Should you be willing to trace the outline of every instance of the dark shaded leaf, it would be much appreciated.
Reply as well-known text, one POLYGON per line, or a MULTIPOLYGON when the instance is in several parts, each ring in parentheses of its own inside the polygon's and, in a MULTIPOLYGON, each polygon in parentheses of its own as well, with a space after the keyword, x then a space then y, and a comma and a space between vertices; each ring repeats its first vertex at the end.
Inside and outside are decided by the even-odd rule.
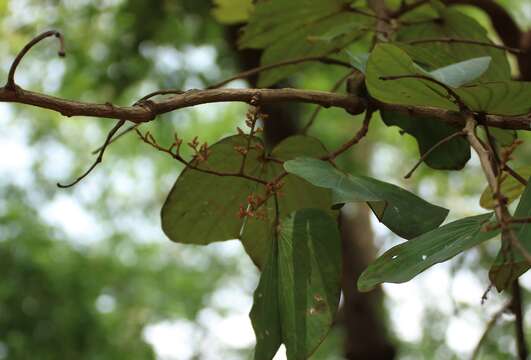
POLYGON ((332 189, 333 204, 340 204, 348 202, 367 202, 380 221, 399 236, 409 239, 436 228, 447 216, 448 210, 429 203, 411 193, 391 184, 368 177, 351 174, 345 174, 335 168, 328 162, 310 158, 297 158, 297 159, 285 162, 284 167, 287 171, 301 177, 316 186, 332 189))
MULTIPOLYGON (((429 118, 413 117, 398 113, 393 112, 381 111, 381 116, 384 123, 388 126, 398 126, 407 133, 416 138, 418 144, 420 156, 425 153, 441 140, 459 131, 460 129, 434 119, 429 118)), ((424 162, 429 166, 436 169, 457 170, 463 168, 466 163, 470 158, 470 147, 467 141, 462 137, 457 137, 435 148, 425 160, 424 162)))

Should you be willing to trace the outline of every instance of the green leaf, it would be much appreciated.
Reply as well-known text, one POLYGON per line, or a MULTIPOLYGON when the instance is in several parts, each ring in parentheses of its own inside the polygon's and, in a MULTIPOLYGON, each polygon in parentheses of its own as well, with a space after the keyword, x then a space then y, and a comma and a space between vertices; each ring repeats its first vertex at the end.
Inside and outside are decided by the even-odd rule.
MULTIPOLYGON (((413 117, 394 112, 381 111, 381 117, 384 123, 388 126, 397 126, 417 139, 420 155, 425 153, 441 140, 460 130, 460 129, 432 118, 417 117, 413 117)), ((470 158, 470 147, 467 141, 461 137, 457 137, 435 148, 425 160, 424 162, 429 166, 436 169, 457 170, 463 168, 466 163, 470 158)))
POLYGON ((473 18, 464 14, 460 11, 452 8, 439 9, 438 20, 418 22, 422 19, 410 19, 418 24, 402 27, 397 33, 396 37, 397 45, 407 52, 415 61, 430 71, 474 58, 489 57, 493 60, 481 77, 480 81, 498 81, 509 80, 511 76, 510 67, 504 50, 482 45, 456 42, 437 42, 433 41, 414 43, 418 41, 438 39, 469 40, 484 43, 491 43, 487 32, 484 27, 473 18))
MULTIPOLYGON (((161 216, 163 232, 173 241, 189 244, 205 244, 232 239, 241 239, 245 249, 257 266, 263 265, 269 244, 275 206, 273 199, 269 199, 262 207, 267 219, 249 218, 241 219, 238 215, 239 207, 247 205, 247 197, 251 194, 258 194, 264 196, 264 187, 252 181, 236 177, 219 176, 186 168, 179 176, 162 208, 161 216)), ((279 197, 279 208, 282 216, 301 208, 310 207, 328 209, 331 200, 329 191, 315 187, 294 176, 287 175, 284 179, 282 190, 284 195, 279 197)), ((225 173, 238 173, 243 158, 234 147, 246 147, 248 136, 236 135, 221 140, 209 148, 211 153, 208 160, 199 164, 199 168, 225 173)), ((295 136, 286 139, 273 150, 272 156, 283 161, 299 156, 321 157, 328 152, 316 138, 302 136, 295 136)), ((263 152, 252 148, 247 157, 244 173, 271 182, 283 171, 282 165, 275 162, 265 160, 263 152)), ((252 144, 263 145, 260 140, 254 138, 252 144)))
POLYGON ((492 58, 487 56, 483 57, 475 58, 463 61, 442 67, 432 71, 428 71, 415 64, 420 71, 440 82, 448 86, 456 88, 464 85, 478 78, 485 73, 489 66, 492 58))
MULTIPOLYGON (((382 80, 382 77, 388 77, 406 75, 422 75, 410 56, 396 45, 390 44, 378 44, 371 54, 367 67, 366 85, 371 96, 382 102, 404 105, 423 106, 430 106, 457 111, 458 107, 453 99, 449 96, 444 88, 427 80, 414 78, 407 78, 391 80, 382 80)), ((465 105, 474 111, 500 115, 511 116, 526 114, 531 111, 531 83, 515 81, 489 81, 464 86, 455 90, 458 95, 465 105)))
MULTIPOLYGON (((289 175, 283 178, 281 193, 278 197, 278 204, 281 217, 303 208, 316 208, 326 210, 332 215, 334 213, 330 210, 331 194, 329 190, 321 189, 311 185, 296 176, 289 175)), ((255 218, 247 218, 241 238, 246 251, 259 267, 264 261, 268 246, 267 242, 271 237, 272 223, 274 219, 275 209, 274 199, 269 199, 264 206, 268 215, 268 222, 255 218)), ((287 138, 277 145, 271 154, 273 158, 286 161, 301 156, 320 157, 328 153, 319 140, 312 137, 298 135, 287 138)), ((269 182, 284 172, 282 165, 275 162, 265 162, 263 171, 269 182)), ((263 187, 261 187, 259 193, 263 195, 263 187)))
MULTIPOLYGON (((499 291, 501 291, 509 287, 512 283, 516 279, 530 268, 529 264, 522 254, 521 251, 508 243, 508 239, 502 240, 502 246, 489 272, 489 278, 499 291)), ((522 196, 515 212, 514 217, 518 218, 531 217, 531 178, 529 178, 528 183, 522 196)), ((528 223, 524 224, 513 224, 512 227, 520 244, 524 247, 527 252, 531 252, 531 224, 528 223)))
POLYGON ((411 193, 391 184, 368 177, 351 174, 345 174, 335 168, 328 162, 310 158, 298 158, 284 163, 284 167, 288 172, 301 177, 316 186, 332 189, 333 204, 339 204, 349 202, 367 202, 380 221, 399 236, 409 239, 436 228, 447 216, 448 210, 429 203, 411 193))
MULTIPOLYGON (((166 235, 173 241, 188 244, 204 244, 238 238, 242 227, 242 221, 237 214, 240 205, 246 204, 246 197, 257 190, 257 184, 245 179, 233 177, 222 177, 197 171, 189 168, 182 171, 168 196, 161 213, 162 228, 166 235)), ((199 164, 199 168, 223 172, 238 172, 241 164, 241 156, 233 149, 237 146, 245 147, 247 142, 247 136, 236 135, 225 138, 210 147, 211 153, 207 161, 199 164)), ((260 177, 262 172, 262 165, 258 160, 262 154, 253 148, 248 155, 245 170, 246 174, 260 177)), ((254 139, 252 143, 259 143, 258 139, 254 139)))
POLYGON ((224 24, 231 24, 242 23, 247 21, 253 9, 253 4, 252 0, 214 0, 215 7, 212 11, 212 14, 217 21, 224 24))
MULTIPOLYGON (((349 11, 351 0, 310 1, 306 0, 271 0, 258 2, 240 41, 240 47, 260 48, 264 49, 261 61, 262 65, 270 64, 285 60, 309 56, 318 56, 327 54, 343 48, 361 36, 374 22, 374 18, 349 11)), ((304 64, 285 66, 260 73, 259 87, 267 87, 304 68, 304 64)))
POLYGON ((418 70, 411 59, 406 52, 395 45, 389 44, 378 44, 370 55, 366 75, 366 85, 371 96, 382 102, 404 105, 425 106, 429 106, 458 111, 458 106, 446 97, 445 90, 441 87, 426 80, 416 79, 411 78, 396 80, 381 80, 381 77, 419 74, 418 70))
MULTIPOLYGON (((505 172, 500 181, 500 191, 507 199, 509 204, 518 198, 525 191, 525 186, 513 177, 506 173, 505 172)), ((493 197, 492 192, 488 185, 483 192, 480 199, 480 206, 486 209, 494 209, 496 204, 493 197)), ((523 166, 515 168, 515 171, 526 179, 531 176, 531 166, 523 166)))
POLYGON ((255 302, 251 311, 251 318, 257 339, 257 347, 255 351, 255 359, 271 360, 281 342, 285 344, 288 359, 306 359, 311 355, 326 336, 334 320, 339 302, 341 278, 341 243, 337 225, 333 219, 324 211, 315 209, 305 209, 294 212, 281 220, 277 239, 274 243, 254 297, 255 302), (281 339, 276 338, 281 333, 281 339))
POLYGON ((443 262, 466 250, 483 242, 497 235, 499 231, 482 232, 482 226, 493 217, 491 213, 464 218, 440 227, 394 247, 387 251, 370 265, 362 274, 358 280, 358 290, 367 291, 384 282, 402 283, 410 280, 420 273, 437 263, 443 262))
POLYGON ((254 360, 269 360, 273 358, 282 342, 279 299, 280 295, 279 288, 278 241, 271 241, 268 259, 264 266, 261 274, 259 283, 254 293, 253 304, 250 314, 252 324, 256 338, 255 354, 254 360))

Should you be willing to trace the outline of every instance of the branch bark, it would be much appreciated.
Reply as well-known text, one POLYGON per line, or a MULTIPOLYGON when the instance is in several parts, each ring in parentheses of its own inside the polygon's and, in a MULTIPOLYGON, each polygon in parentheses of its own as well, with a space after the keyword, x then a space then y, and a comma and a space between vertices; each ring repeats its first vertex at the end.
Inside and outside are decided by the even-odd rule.
MULTIPOLYGON (((22 89, 18 87, 13 91, 3 86, 0 90, 0 102, 10 102, 30 105, 41 108, 56 111, 66 116, 82 116, 115 119, 124 119, 136 123, 141 123, 151 121, 158 115, 184 108, 208 103, 223 102, 243 102, 250 103, 252 97, 258 95, 262 104, 270 104, 286 102, 298 102, 318 104, 324 107, 337 107, 342 108, 350 112, 363 111, 366 105, 364 100, 356 96, 320 91, 285 88, 281 89, 221 89, 191 90, 159 100, 151 100, 141 101, 133 106, 120 107, 110 103, 100 104, 63 99, 22 89)), ((413 106, 390 104, 372 100, 375 109, 394 111, 414 116, 431 117, 450 124, 465 126, 465 121, 459 112, 438 108, 423 106, 413 106)), ((531 130, 531 114, 520 116, 485 115, 485 125, 492 127, 520 130, 531 130)))

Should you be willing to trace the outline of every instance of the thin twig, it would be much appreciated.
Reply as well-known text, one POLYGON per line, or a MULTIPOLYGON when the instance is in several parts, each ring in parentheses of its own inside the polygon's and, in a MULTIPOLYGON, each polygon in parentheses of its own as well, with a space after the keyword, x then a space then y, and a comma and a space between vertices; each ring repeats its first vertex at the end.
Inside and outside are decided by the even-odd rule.
POLYGON ((244 150, 242 154, 242 159, 239 172, 243 174, 244 172, 247 156, 251 148, 252 141, 254 137, 255 133, 256 124, 260 115, 259 101, 259 97, 258 95, 251 100, 251 107, 247 113, 247 119, 246 124, 249 126, 250 130, 249 134, 247 138, 246 148, 244 150))
POLYGON ((20 52, 18 53, 11 66, 9 71, 7 80, 5 88, 11 90, 16 90, 15 73, 18 66, 22 59, 31 48, 42 40, 48 37, 54 36, 59 39, 60 48, 57 54, 61 57, 65 56, 64 44, 64 40, 62 35, 59 31, 51 30, 42 33, 34 38, 24 46, 20 52))
POLYGON ((401 4, 400 8, 394 12, 393 11, 390 15, 391 18, 397 18, 403 15, 408 12, 409 12, 429 2, 431 0, 419 0, 408 4, 404 0, 401 4))
POLYGON ((299 64, 305 62, 319 62, 325 64, 329 64, 352 68, 352 65, 347 62, 331 58, 324 56, 309 56, 307 57, 302 57, 283 61, 271 64, 264 65, 250 69, 246 71, 241 72, 235 75, 220 82, 214 84, 207 87, 207 89, 212 89, 219 88, 235 80, 240 79, 246 78, 261 72, 272 69, 285 66, 299 64))
POLYGON ((202 168, 197 166, 193 164, 193 161, 186 161, 177 151, 175 152, 172 151, 173 145, 169 148, 165 148, 159 145, 157 142, 150 138, 149 133, 143 134, 138 129, 134 129, 142 141, 160 151, 170 155, 170 156, 184 165, 188 168, 201 172, 222 177, 237 177, 242 178, 259 183, 265 185, 269 182, 253 176, 238 172, 221 172, 213 170, 202 168))
POLYGON ((321 158, 323 160, 332 160, 350 148, 355 145, 367 134, 369 127, 370 121, 374 112, 373 108, 368 108, 365 113, 365 116, 361 127, 355 135, 348 141, 341 146, 336 150, 321 158))
POLYGON ((509 302, 506 304, 494 314, 487 324, 485 329, 480 339, 475 347, 470 359, 472 360, 476 360, 478 357, 482 346, 486 340, 490 332, 494 327, 499 319, 511 306, 511 302, 509 302))
POLYGON ((531 223, 531 217, 524 217, 518 218, 514 217, 509 220, 509 223, 513 223, 522 224, 531 223))
POLYGON ((480 41, 465 39, 460 39, 445 37, 440 38, 428 38, 416 40, 406 42, 411 45, 415 45, 419 44, 436 42, 447 43, 459 43, 475 45, 481 46, 490 47, 502 50, 515 54, 522 54, 526 53, 523 50, 516 48, 480 41))
POLYGON ((186 92, 179 89, 160 89, 147 94, 138 100, 134 105, 137 105, 153 97, 160 95, 167 95, 171 94, 176 95, 183 94, 186 92))
MULTIPOLYGON (((302 134, 306 134, 309 129, 314 123, 323 106, 320 105, 316 107, 316 108, 310 117, 308 121, 301 131, 302 134)), ((354 69, 341 78, 334 84, 330 90, 330 92, 336 92, 342 85, 351 75, 357 71, 358 70, 354 69)))
POLYGON ((524 177, 519 174, 513 169, 508 165, 506 163, 502 168, 502 170, 507 172, 509 174, 515 179, 522 184, 522 185, 527 186, 528 182, 524 177))
POLYGON ((494 157, 491 151, 484 146, 477 136, 476 131, 477 122, 471 114, 467 117, 465 129, 468 141, 477 154, 479 158, 482 168, 492 193, 498 205, 495 208, 495 214, 498 222, 502 230, 502 243, 515 247, 519 250, 526 262, 531 263, 531 255, 520 242, 516 236, 513 229, 509 225, 512 218, 507 208, 506 199, 500 192, 500 187, 497 174, 499 170, 495 169, 495 163, 492 161, 494 157))
POLYGON ((427 158, 430 154, 440 146, 452 140, 457 137, 466 135, 466 133, 462 130, 454 133, 442 139, 435 144, 425 152, 414 166, 404 177, 406 179, 410 178, 414 172, 427 158))
MULTIPOLYGON (((108 145, 112 144, 113 143, 120 138, 138 127, 139 125, 140 127, 141 123, 137 123, 127 128, 121 132, 119 133, 109 141, 108 145)), ((103 147, 103 145, 94 150, 92 152, 93 155, 98 153, 103 147)))
POLYGON ((104 153, 111 140, 113 135, 122 127, 126 120, 119 120, 113 128, 109 132, 104 143, 99 152, 98 156, 92 165, 80 176, 76 180, 71 183, 65 185, 63 184, 57 183, 57 186, 61 188, 66 188, 71 187, 75 185, 89 174, 98 164, 102 162, 104 153))
POLYGON ((359 14, 365 16, 374 18, 380 21, 383 21, 388 23, 392 20, 389 17, 385 16, 379 16, 376 14, 371 13, 357 8, 349 7, 348 10, 350 12, 359 14))
POLYGON ((487 288, 484 292, 481 297, 481 305, 484 305, 488 298, 488 295, 492 288, 493 288, 493 284, 491 283, 490 282, 487 288))
MULTIPOLYGON (((160 89, 162 90, 157 90, 150 93, 146 95, 141 98, 136 102, 135 102, 134 106, 139 105, 149 99, 155 96, 161 95, 176 94, 183 94, 184 91, 177 89, 160 89)), ((120 133, 119 133, 108 142, 106 146, 107 146, 113 143, 117 140, 131 131, 137 128, 141 123, 138 123, 131 126, 120 133)), ((102 149, 103 145, 93 151, 92 154, 96 154, 102 149)))

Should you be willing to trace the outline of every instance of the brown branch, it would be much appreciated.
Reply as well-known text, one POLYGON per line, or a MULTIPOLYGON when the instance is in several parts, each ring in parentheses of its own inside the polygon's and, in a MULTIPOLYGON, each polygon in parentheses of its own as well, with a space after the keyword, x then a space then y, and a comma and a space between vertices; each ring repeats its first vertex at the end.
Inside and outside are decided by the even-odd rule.
POLYGON ((375 42, 380 40, 383 41, 388 41, 393 30, 391 23, 391 19, 389 15, 389 11, 386 5, 385 0, 368 0, 367 3, 370 9, 374 11, 378 20, 376 26, 376 31, 375 42))
POLYGON ((235 80, 240 79, 246 78, 261 72, 272 69, 289 65, 293 65, 302 63, 307 62, 319 62, 325 64, 329 64, 352 68, 352 65, 347 62, 323 56, 309 56, 307 57, 302 57, 283 61, 272 64, 265 65, 261 66, 242 72, 220 82, 214 84, 207 87, 207 89, 212 89, 219 88, 235 80))
POLYGON ((406 179, 410 178, 414 172, 427 158, 432 152, 440 146, 448 142, 457 137, 466 135, 466 133, 462 130, 454 133, 442 139, 435 144, 425 152, 414 166, 404 177, 406 179))
MULTIPOLYGON (((464 127, 465 123, 462 116, 458 111, 428 106, 416 106, 393 104, 382 102, 375 99, 370 99, 370 101, 377 109, 396 112, 414 117, 429 117, 434 118, 457 127, 464 127)), ((491 127, 518 130, 531 130, 531 114, 529 114, 518 116, 503 116, 490 114, 485 116, 482 123, 491 127)))
POLYGON ((20 89, 16 93, 5 88, 0 88, 0 102, 11 102, 25 104, 56 111, 66 116, 83 116, 122 119, 126 119, 132 122, 139 123, 151 121, 158 115, 184 108, 202 104, 220 102, 250 102, 253 95, 259 94, 262 104, 266 104, 286 102, 298 102, 318 104, 327 107, 338 107, 353 111, 358 110, 364 106, 363 102, 357 97, 320 91, 293 89, 289 88, 277 89, 224 89, 192 90, 158 101, 147 100, 134 106, 120 107, 109 103, 99 104, 68 100, 20 89))
POLYGON ((515 54, 522 54, 526 52, 518 48, 510 47, 502 45, 494 44, 489 42, 475 41, 477 40, 460 39, 445 37, 441 38, 428 38, 416 40, 406 42, 411 45, 415 45, 419 44, 436 42, 449 43, 459 43, 475 45, 481 46, 490 47, 502 50, 515 54))
POLYGON ((246 115, 247 119, 246 118, 246 123, 250 129, 247 139, 246 147, 242 153, 242 160, 239 172, 243 174, 245 167, 246 162, 248 153, 251 149, 252 141, 255 135, 255 131, 257 122, 260 116, 259 100, 259 96, 255 96, 251 101, 251 107, 246 115))
POLYGON ((18 66, 22 59, 31 48, 38 43, 44 39, 48 37, 54 36, 59 39, 60 47, 58 54, 61 58, 65 56, 64 45, 64 40, 62 35, 60 32, 53 30, 49 31, 46 31, 35 37, 29 42, 25 45, 15 58, 11 66, 8 74, 8 78, 6 84, 4 88, 8 90, 14 91, 16 88, 15 77, 15 73, 18 66))
POLYGON ((358 143, 364 137, 365 137, 368 131, 371 118, 375 110, 368 108, 365 113, 365 116, 361 127, 355 135, 348 141, 341 146, 336 150, 321 158, 323 160, 332 160, 358 143))
POLYGON ((509 220, 510 223, 517 223, 524 224, 531 223, 531 217, 527 217, 517 218, 514 217, 509 220))
POLYGON ((501 170, 505 171, 515 179, 522 184, 522 185, 527 186, 528 183, 527 180, 508 165, 506 164, 504 164, 501 170))
POLYGON ((512 299, 510 307, 515 316, 515 333, 517 348, 518 357, 520 360, 524 360, 528 359, 528 352, 527 345, 525 339, 525 332, 524 327, 525 327, 523 314, 522 303, 522 294, 520 285, 518 279, 513 282, 512 291, 512 299))
MULTIPOLYGON (((225 89, 193 90, 158 101, 149 101, 134 106, 122 107, 109 104, 97 104, 63 99, 18 88, 16 92, 4 88, 0 88, 0 102, 10 102, 30 105, 40 108, 56 111, 66 116, 83 116, 116 119, 126 119, 134 123, 141 123, 151 121, 158 115, 184 108, 207 103, 240 101, 249 103, 254 94, 259 93, 262 104, 286 102, 301 102, 317 104, 327 107, 335 107, 358 110, 365 108, 364 100, 355 96, 319 91, 291 89, 225 89)), ((464 126, 464 120, 458 112, 445 109, 426 106, 415 106, 391 104, 385 103, 372 99, 371 101, 377 109, 394 111, 415 116, 431 117, 453 125, 464 126)), ((504 116, 487 114, 484 121, 486 125, 499 128, 519 130, 531 130, 531 114, 519 116, 504 116)))
MULTIPOLYGON (((8 85, 0 88, 0 102, 9 102, 29 105, 44 109, 56 111, 66 116, 82 116, 108 118, 120 120, 125 119, 134 123, 141 123, 151 121, 158 115, 184 108, 207 103, 240 101, 249 103, 254 95, 259 94, 262 104, 267 104, 283 102, 300 102, 311 103, 327 107, 332 106, 342 108, 351 113, 362 112, 366 106, 365 99, 351 94, 345 95, 319 91, 292 89, 222 89, 190 90, 183 93, 179 90, 161 90, 148 94, 133 106, 125 107, 116 106, 110 103, 100 104, 63 99, 22 89, 13 85, 8 85), (176 95, 157 101, 148 100, 151 96, 170 93, 176 95), (14 86, 16 91, 10 88, 14 86)), ((443 109, 423 106, 414 106, 387 104, 371 99, 371 103, 376 109, 393 111, 418 116, 431 117, 450 124, 464 126, 464 121, 458 112, 443 109)), ((503 116, 487 114, 484 120, 484 124, 489 126, 508 129, 525 130, 531 130, 531 113, 520 116, 503 116)), ((46 32, 32 40, 16 58, 10 71, 12 80, 7 82, 14 85, 14 74, 16 66, 34 43, 47 36, 55 35, 62 39, 58 32, 46 32)), ((371 5, 377 14, 386 12, 385 4, 379 0, 371 0, 371 5)), ((385 25, 384 21, 379 25, 385 25)))
POLYGON ((481 165, 491 191, 495 198, 497 205, 495 208, 495 214, 498 222, 502 230, 502 242, 518 249, 526 261, 531 265, 531 255, 521 244, 513 230, 509 225, 512 218, 507 208, 506 199, 500 192, 500 186, 498 178, 499 169, 495 168, 494 156, 490 150, 486 148, 476 135, 476 127, 477 123, 473 116, 469 115, 466 120, 466 125, 464 129, 469 143, 478 155, 481 165))
POLYGON ((107 136, 105 141, 99 152, 98 156, 91 166, 81 175, 77 179, 72 182, 68 184, 63 184, 57 183, 58 188, 66 188, 74 186, 92 172, 92 171, 98 164, 102 162, 104 153, 111 140, 113 136, 121 127, 125 122, 125 120, 119 120, 116 124, 110 131, 107 136))

